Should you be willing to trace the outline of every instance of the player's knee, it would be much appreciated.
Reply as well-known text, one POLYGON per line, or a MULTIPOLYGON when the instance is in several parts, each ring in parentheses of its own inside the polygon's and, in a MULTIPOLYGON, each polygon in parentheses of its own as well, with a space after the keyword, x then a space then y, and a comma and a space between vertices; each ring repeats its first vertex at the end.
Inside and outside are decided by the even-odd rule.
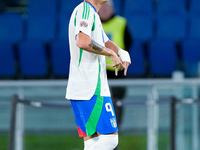
POLYGON ((118 144, 118 135, 100 135, 99 138, 100 139, 102 140, 102 145, 104 142, 105 150, 113 150, 118 144))
POLYGON ((85 141, 84 142, 84 150, 88 150, 97 142, 99 138, 98 137, 94 137, 94 138, 89 139, 85 141))
POLYGON ((113 150, 118 144, 118 135, 100 135, 98 141, 96 143, 91 146, 89 150, 113 150))

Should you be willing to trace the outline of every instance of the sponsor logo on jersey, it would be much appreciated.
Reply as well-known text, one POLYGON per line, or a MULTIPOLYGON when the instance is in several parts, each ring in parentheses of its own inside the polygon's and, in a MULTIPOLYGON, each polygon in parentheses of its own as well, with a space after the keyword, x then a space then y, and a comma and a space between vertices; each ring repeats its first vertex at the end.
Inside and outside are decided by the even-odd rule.
POLYGON ((87 23, 84 21, 83 20, 80 24, 81 27, 88 27, 88 23, 87 23))
POLYGON ((111 124, 114 129, 115 127, 116 129, 117 125, 115 118, 111 118, 113 119, 110 119, 111 124))

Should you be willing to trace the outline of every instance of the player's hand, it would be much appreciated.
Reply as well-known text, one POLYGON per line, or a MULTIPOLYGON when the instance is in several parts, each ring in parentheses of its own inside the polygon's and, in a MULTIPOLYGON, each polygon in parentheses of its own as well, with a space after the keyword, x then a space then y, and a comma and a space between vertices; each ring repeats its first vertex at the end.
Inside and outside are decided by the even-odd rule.
POLYGON ((130 64, 130 62, 128 62, 124 61, 123 64, 125 66, 124 70, 124 74, 126 77, 127 73, 128 67, 130 64))
POLYGON ((113 62, 113 65, 109 64, 106 65, 112 67, 116 67, 115 70, 115 75, 117 76, 118 75, 118 71, 121 66, 121 69, 126 69, 126 68, 123 63, 121 59, 119 58, 115 52, 112 52, 112 55, 110 57, 113 62))
POLYGON ((129 53, 127 51, 120 49, 119 48, 118 55, 120 56, 121 60, 122 61, 124 66, 125 66, 124 71, 124 75, 126 76, 128 68, 128 67, 131 63, 131 59, 129 53))

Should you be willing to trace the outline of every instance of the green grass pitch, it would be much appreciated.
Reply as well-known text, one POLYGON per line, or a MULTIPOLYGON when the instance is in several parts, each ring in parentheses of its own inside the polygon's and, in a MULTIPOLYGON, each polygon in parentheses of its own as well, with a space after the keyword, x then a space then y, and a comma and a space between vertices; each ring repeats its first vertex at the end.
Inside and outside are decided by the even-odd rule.
MULTIPOLYGON (((24 139, 24 150, 36 150, 34 149, 41 150, 50 150, 48 149, 55 150, 83 150, 83 139, 78 137, 77 135, 26 135, 24 139)), ((119 138, 119 146, 118 150, 146 150, 147 148, 147 139, 145 135, 120 135, 119 138)), ((169 136, 167 135, 160 135, 158 139, 158 143, 159 149, 166 150, 169 148, 169 136)), ((8 148, 8 136, 3 135, 5 136, 0 136, 0 149, 3 150, 7 150, 8 148)))

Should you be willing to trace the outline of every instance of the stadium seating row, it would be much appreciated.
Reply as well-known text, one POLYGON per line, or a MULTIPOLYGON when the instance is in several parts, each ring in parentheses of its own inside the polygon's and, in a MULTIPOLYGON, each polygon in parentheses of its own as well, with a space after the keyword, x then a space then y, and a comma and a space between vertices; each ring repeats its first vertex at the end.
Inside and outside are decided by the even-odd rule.
MULTIPOLYGON (((115 5, 116 13, 121 15, 125 15, 128 13, 158 13, 175 12, 179 12, 183 13, 187 12, 196 13, 200 13, 200 4, 199 0, 113 0, 115 5)), ((28 6, 29 5, 28 13, 31 14, 36 14, 34 13, 41 14, 47 14, 56 15, 56 13, 63 14, 70 14, 76 5, 80 3, 82 1, 80 0, 75 0, 71 1, 65 0, 29 0, 28 6)))
MULTIPOLYGON (((198 46, 200 38, 200 17, 199 0, 160 0, 157 2, 153 0, 114 0, 117 12, 122 14, 127 18, 129 27, 134 39, 134 43, 130 50, 132 60, 132 64, 128 72, 128 77, 139 77, 170 76, 173 71, 178 69, 184 71, 187 76, 194 76, 198 73, 199 48, 198 46), (120 7, 124 1, 124 8, 120 7)), ((27 10, 27 15, 22 15, 18 13, 4 13, 0 14, 0 57, 2 58, 0 61, 0 78, 32 78, 39 77, 46 78, 67 77, 69 69, 69 61, 68 30, 68 25, 70 14, 73 9, 81 0, 75 0, 71 1, 65 0, 29 0, 29 6, 27 10)))
MULTIPOLYGON (((200 15, 194 15, 187 17, 181 14, 168 14, 157 16, 155 19, 153 16, 146 14, 134 14, 129 17, 128 22, 129 27, 132 34, 135 39, 146 40, 156 38, 160 38, 177 40, 181 40, 191 38, 200 38, 200 15)), ((27 20, 23 20, 20 14, 12 13, 5 13, 0 15, 0 40, 5 40, 14 42, 18 42, 24 40, 40 40, 46 42, 53 40, 68 40, 68 20, 64 19, 60 19, 60 25, 59 29, 56 25, 57 21, 50 16, 29 16, 27 20)))
MULTIPOLYGON (((43 41, 25 41, 21 43, 14 50, 11 43, 7 42, 0 43, 1 44, 0 51, 0 67, 1 65, 0 74, 0 78, 20 78, 24 79, 29 78, 67 78, 69 71, 69 63, 70 59, 68 42, 65 40, 60 41, 53 41, 48 45, 44 45, 43 41)), ((170 77, 174 70, 183 70, 187 77, 196 76, 198 72, 198 64, 200 53, 200 40, 186 40, 181 43, 177 44, 174 40, 155 39, 147 43, 145 47, 141 41, 135 41, 130 50, 130 54, 132 59, 132 63, 129 68, 128 73, 128 77, 170 77)))
POLYGON ((70 61, 68 41, 55 41, 50 44, 51 45, 46 45, 41 41, 33 41, 29 40, 31 41, 25 41, 21 43, 14 48, 10 42, 0 42, 1 47, 0 48, 0 58, 1 56, 0 63, 1 68, 0 71, 0 78, 4 79, 7 78, 17 78, 21 79, 32 78, 61 78, 65 77, 65 79, 68 75, 69 69, 69 61, 70 61))
MULTIPOLYGON (((148 14, 154 13, 158 13, 158 14, 171 12, 172 13, 188 13, 186 12, 193 13, 200 13, 200 4, 199 0, 125 0, 124 2, 125 4, 123 13, 120 15, 125 15, 125 16, 130 13, 150 13, 148 14)), ((120 12, 122 8, 120 8, 120 6, 118 11, 120 12)), ((116 4, 118 4, 117 2, 116 4)))
POLYGON ((136 76, 142 77, 140 76, 155 77, 170 77, 175 70, 180 70, 184 72, 186 77, 193 77, 197 76, 198 72, 198 66, 200 55, 200 39, 193 39, 185 40, 180 43, 175 42, 174 40, 166 39, 154 39, 147 43, 147 47, 143 45, 140 41, 135 41, 135 43, 130 49, 130 54, 132 59, 132 63, 129 68, 128 73, 129 76, 136 76))
MULTIPOLYGON (((62 0, 62 5, 56 4, 60 1, 52 0, 30 0, 30 6, 27 11, 28 17, 21 17, 21 14, 15 13, 4 13, 0 15, 0 40, 7 40, 11 41, 16 42, 23 40, 41 40, 45 42, 52 40, 67 40, 68 36, 68 24, 70 15, 72 10, 77 3, 79 3, 79 0, 75 0, 71 1, 62 0), (59 15, 56 15, 58 10, 56 9, 58 6, 62 6, 59 10, 59 15)), ((134 38, 139 39, 146 40, 154 38, 171 38, 177 40, 188 38, 200 38, 200 31, 199 27, 200 23, 200 13, 192 13, 188 14, 177 12, 171 10, 174 7, 169 7, 170 13, 161 14, 163 13, 157 14, 147 13, 150 8, 145 8, 149 5, 152 4, 152 0, 126 0, 125 3, 129 9, 126 9, 125 14, 126 18, 127 18, 130 30, 134 38), (147 11, 146 13, 139 11, 140 9, 147 11)), ((160 0, 159 3, 163 2, 163 6, 166 2, 176 4, 176 1, 186 1, 184 0, 160 0)), ((178 6, 173 9, 178 10, 178 6)), ((191 0, 195 2, 199 0, 191 0)), ((182 3, 178 4, 182 7, 182 3)), ((165 11, 165 8, 161 9, 165 11)))

